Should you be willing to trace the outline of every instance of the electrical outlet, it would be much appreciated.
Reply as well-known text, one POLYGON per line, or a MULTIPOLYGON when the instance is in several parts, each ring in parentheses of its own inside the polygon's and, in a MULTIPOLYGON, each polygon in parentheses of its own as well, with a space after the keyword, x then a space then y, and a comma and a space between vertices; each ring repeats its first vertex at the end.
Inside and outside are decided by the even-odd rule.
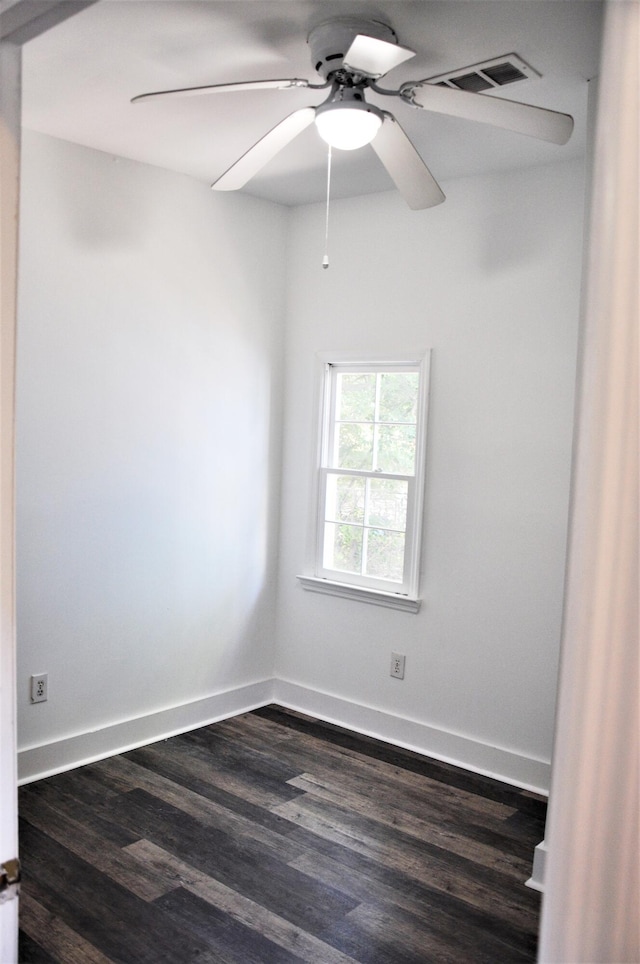
POLYGON ((405 655, 395 653, 391 653, 391 658, 390 675, 395 678, 402 679, 404 678, 405 670, 405 655))
POLYGON ((43 702, 48 700, 48 674, 44 673, 42 674, 32 675, 30 681, 30 693, 31 703, 43 702))

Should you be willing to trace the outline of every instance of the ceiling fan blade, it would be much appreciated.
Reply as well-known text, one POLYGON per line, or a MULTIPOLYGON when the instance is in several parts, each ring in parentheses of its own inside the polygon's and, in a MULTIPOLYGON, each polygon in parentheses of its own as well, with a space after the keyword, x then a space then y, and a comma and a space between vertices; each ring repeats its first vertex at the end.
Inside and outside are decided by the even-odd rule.
POLYGON ((415 52, 409 49, 393 43, 362 34, 358 34, 353 41, 343 59, 344 65, 350 69, 375 79, 381 77, 400 64, 415 56, 415 52))
POLYGON ((214 190, 236 190, 241 188, 271 160, 281 150, 314 121, 316 110, 312 107, 307 107, 296 111, 289 115, 264 136, 211 185, 214 190))
POLYGON ((247 90, 278 89, 285 89, 295 87, 307 88, 326 85, 312 85, 308 81, 297 78, 290 79, 262 80, 213 85, 145 93, 132 98, 131 103, 137 103, 155 98, 177 96, 189 96, 213 93, 222 93, 247 90))
POLYGON ((451 89, 428 83, 422 82, 416 84, 404 85, 401 89, 402 95, 408 94, 411 103, 428 110, 488 124, 562 145, 568 141, 574 126, 573 118, 567 114, 483 94, 451 89))
POLYGON ((371 144, 383 164, 410 208, 417 210, 434 206, 445 200, 444 194, 402 128, 391 114, 385 113, 384 123, 371 144))

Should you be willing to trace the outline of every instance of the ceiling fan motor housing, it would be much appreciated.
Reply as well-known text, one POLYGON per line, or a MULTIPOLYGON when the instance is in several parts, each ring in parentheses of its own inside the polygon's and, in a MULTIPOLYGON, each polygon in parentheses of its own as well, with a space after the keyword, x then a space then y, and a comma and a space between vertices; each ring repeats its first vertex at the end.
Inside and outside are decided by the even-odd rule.
POLYGON ((360 34, 394 44, 398 43, 397 35, 391 27, 381 22, 354 18, 339 18, 319 25, 311 30, 308 39, 314 68, 326 80, 337 71, 343 69, 344 57, 356 37, 360 34))

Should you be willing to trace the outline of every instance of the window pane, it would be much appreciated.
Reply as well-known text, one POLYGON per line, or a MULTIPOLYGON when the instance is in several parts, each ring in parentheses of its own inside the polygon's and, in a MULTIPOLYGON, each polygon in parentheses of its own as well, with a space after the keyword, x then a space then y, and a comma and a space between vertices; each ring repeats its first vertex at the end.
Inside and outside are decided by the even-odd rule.
POLYGON ((384 472, 408 475, 413 475, 415 470, 415 438, 416 430, 415 425, 379 425, 378 430, 378 440, 377 463, 376 468, 384 472))
POLYGON ((360 574, 362 566, 362 554, 363 528, 358 526, 325 523, 324 559, 323 564, 325 568, 360 574))
POLYGON ((329 475, 327 479, 328 495, 330 486, 334 489, 333 506, 330 507, 329 497, 327 500, 326 519, 331 520, 362 524, 364 520, 364 509, 366 480, 360 477, 346 476, 333 476, 329 475))
POLYGON ((366 575, 396 582, 402 582, 404 565, 404 548, 405 538, 404 534, 381 529, 368 529, 366 575))
POLYGON ((373 461, 373 424, 344 423, 337 426, 337 467, 341 468, 371 470, 373 461))
POLYGON ((348 373, 338 375, 336 420, 341 421, 370 421, 374 420, 375 404, 376 380, 376 373, 348 373))
POLYGON ((397 529, 404 532, 406 525, 408 482, 380 479, 370 479, 369 484, 369 492, 367 518, 366 525, 397 529))
POLYGON ((327 361, 324 366, 323 407, 321 425, 318 501, 315 506, 316 536, 315 574, 341 584, 379 590, 386 588, 390 593, 408 592, 413 600, 417 587, 417 559, 419 553, 423 481, 423 427, 428 391, 428 368, 429 354, 418 359, 412 355, 374 360, 346 358, 327 361))
POLYGON ((417 372, 406 373, 382 373, 380 377, 380 391, 379 420, 385 422, 404 422, 415 423, 417 419, 418 388, 419 376, 417 372))

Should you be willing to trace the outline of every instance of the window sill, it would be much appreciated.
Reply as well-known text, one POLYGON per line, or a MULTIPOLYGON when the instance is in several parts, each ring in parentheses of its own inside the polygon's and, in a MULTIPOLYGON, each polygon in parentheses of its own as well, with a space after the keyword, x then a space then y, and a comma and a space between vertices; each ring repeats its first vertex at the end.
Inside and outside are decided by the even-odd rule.
POLYGON ((413 613, 417 613, 420 607, 421 600, 398 594, 335 582, 322 578, 310 576, 298 575, 297 577, 303 588, 310 591, 328 594, 357 600, 371 604, 413 613))

